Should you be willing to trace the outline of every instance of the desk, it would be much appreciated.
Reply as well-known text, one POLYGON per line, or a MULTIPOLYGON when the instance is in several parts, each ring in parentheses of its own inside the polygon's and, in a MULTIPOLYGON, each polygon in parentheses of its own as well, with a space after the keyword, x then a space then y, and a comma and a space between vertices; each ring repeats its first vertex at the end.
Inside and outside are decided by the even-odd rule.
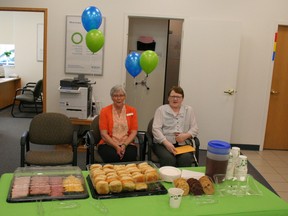
MULTIPOLYGON (((204 204, 202 205, 196 204, 191 196, 187 196, 183 197, 181 205, 179 209, 170 209, 168 202, 168 195, 161 195, 127 198, 103 200, 96 200, 91 197, 90 190, 89 193, 90 197, 87 199, 61 201, 70 204, 77 204, 77 207, 69 209, 59 209, 59 201, 43 202, 42 203, 45 215, 62 216, 70 216, 79 215, 88 216, 103 215, 97 207, 97 203, 106 206, 109 212, 107 215, 118 216, 133 216, 152 216, 161 215, 165 216, 174 215, 184 216, 187 215, 191 216, 196 215, 226 215, 241 216, 245 215, 250 216, 274 216, 279 215, 288 216, 288 204, 283 200, 259 183, 259 187, 263 193, 263 196, 229 197, 218 197, 218 203, 212 204, 204 204)), ((11 180, 13 176, 11 173, 2 175, 0 181, 0 215, 18 216, 21 215, 37 215, 37 206, 36 202, 18 203, 7 203, 6 200, 11 180)), ((192 167, 191 170, 203 172, 205 171, 205 167, 192 167)), ((164 183, 164 187, 168 188, 172 186, 171 183, 164 183)), ((89 172, 83 171, 85 179, 89 172)))
MULTIPOLYGON (((71 123, 75 126, 79 128, 77 128, 78 134, 81 138, 82 137, 82 133, 86 131, 86 130, 90 130, 90 126, 93 120, 96 116, 92 117, 90 117, 86 119, 70 118, 71 123)), ((80 143, 79 147, 78 145, 78 151, 82 151, 80 152, 86 151, 86 148, 83 143, 80 143)))
POLYGON ((94 118, 83 119, 71 118, 70 117, 71 122, 73 125, 82 126, 90 126, 90 125, 92 122, 94 118))
POLYGON ((4 108, 12 104, 14 99, 15 93, 18 88, 21 88, 21 79, 19 78, 0 78, 0 109, 4 108))

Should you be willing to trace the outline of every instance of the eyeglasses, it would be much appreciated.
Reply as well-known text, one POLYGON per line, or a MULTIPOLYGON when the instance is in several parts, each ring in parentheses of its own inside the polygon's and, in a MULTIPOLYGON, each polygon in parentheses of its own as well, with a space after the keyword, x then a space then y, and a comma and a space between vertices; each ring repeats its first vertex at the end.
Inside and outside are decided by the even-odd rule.
POLYGON ((123 94, 119 95, 114 95, 111 97, 116 98, 122 98, 126 96, 123 94))
POLYGON ((169 96, 170 98, 179 100, 182 99, 182 96, 169 96))

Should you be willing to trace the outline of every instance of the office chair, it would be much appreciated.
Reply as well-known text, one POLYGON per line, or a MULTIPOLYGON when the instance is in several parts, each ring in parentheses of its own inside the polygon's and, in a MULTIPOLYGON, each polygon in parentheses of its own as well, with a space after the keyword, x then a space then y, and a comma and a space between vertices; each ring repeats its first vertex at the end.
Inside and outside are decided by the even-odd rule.
POLYGON ((36 114, 40 113, 42 108, 43 102, 42 94, 43 88, 43 83, 42 79, 36 83, 32 82, 28 82, 23 88, 20 88, 16 90, 12 107, 11 111, 11 115, 14 117, 18 117, 14 115, 14 107, 16 103, 20 103, 18 105, 19 112, 23 112, 36 113, 36 114), (32 107, 35 110, 31 110, 32 107))
POLYGON ((21 138, 20 144, 21 148, 21 159, 20 166, 23 167, 26 165, 40 165, 44 166, 51 165, 49 166, 60 165, 70 165, 77 166, 77 146, 78 142, 77 131, 74 131, 74 128, 70 120, 66 115, 59 113, 42 113, 35 116, 30 123, 29 130, 24 132, 21 138), (67 143, 71 147, 64 150, 60 150, 55 147, 58 146, 63 145, 67 146, 67 143))
MULTIPOLYGON (((86 164, 101 163, 103 163, 103 161, 97 150, 97 146, 96 145, 100 142, 101 138, 101 136, 99 126, 99 120, 100 114, 93 119, 93 120, 91 124, 90 129, 87 133, 86 140, 87 149, 86 154, 86 164)), ((136 136, 135 143, 139 144, 137 156, 137 160, 141 161, 145 160, 145 156, 146 146, 144 141, 145 133, 142 131, 138 131, 136 136)))
MULTIPOLYGON (((154 163, 159 164, 159 159, 155 153, 154 152, 152 147, 154 143, 153 142, 153 138, 152 127, 154 118, 153 118, 149 121, 148 125, 145 140, 148 144, 148 149, 147 153, 148 161, 152 161, 154 163)), ((199 156, 199 150, 200 142, 198 138, 196 137, 192 137, 194 138, 188 141, 190 141, 192 146, 195 148, 195 152, 193 154, 194 160, 191 166, 194 164, 196 166, 198 166, 199 156)))

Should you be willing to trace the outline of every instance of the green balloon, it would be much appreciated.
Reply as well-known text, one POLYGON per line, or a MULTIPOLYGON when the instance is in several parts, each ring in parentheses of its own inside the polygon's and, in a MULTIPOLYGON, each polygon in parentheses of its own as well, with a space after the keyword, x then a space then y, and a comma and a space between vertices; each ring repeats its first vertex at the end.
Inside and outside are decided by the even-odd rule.
POLYGON ((104 43, 104 36, 100 30, 96 29, 93 29, 88 32, 87 31, 86 38, 86 44, 88 48, 92 53, 96 53, 98 51, 103 47, 104 43))
POLYGON ((158 63, 158 55, 153 51, 149 50, 142 52, 140 59, 140 65, 142 69, 147 75, 149 74, 157 67, 158 63))

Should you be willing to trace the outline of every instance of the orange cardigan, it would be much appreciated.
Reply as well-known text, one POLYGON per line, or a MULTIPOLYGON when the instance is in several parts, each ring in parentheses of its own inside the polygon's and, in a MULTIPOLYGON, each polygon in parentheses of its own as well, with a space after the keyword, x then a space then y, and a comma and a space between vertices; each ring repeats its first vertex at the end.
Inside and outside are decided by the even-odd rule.
MULTIPOLYGON (((99 129, 102 130, 107 130, 108 133, 111 138, 112 136, 113 122, 112 107, 113 105, 112 104, 102 108, 102 109, 100 113, 99 122, 99 129)), ((130 134, 132 129, 133 130, 138 130, 138 123, 137 112, 135 108, 125 104, 126 110, 126 116, 128 127, 128 137, 130 134)), ((103 144, 105 140, 101 139, 99 143, 99 144, 103 144)))

